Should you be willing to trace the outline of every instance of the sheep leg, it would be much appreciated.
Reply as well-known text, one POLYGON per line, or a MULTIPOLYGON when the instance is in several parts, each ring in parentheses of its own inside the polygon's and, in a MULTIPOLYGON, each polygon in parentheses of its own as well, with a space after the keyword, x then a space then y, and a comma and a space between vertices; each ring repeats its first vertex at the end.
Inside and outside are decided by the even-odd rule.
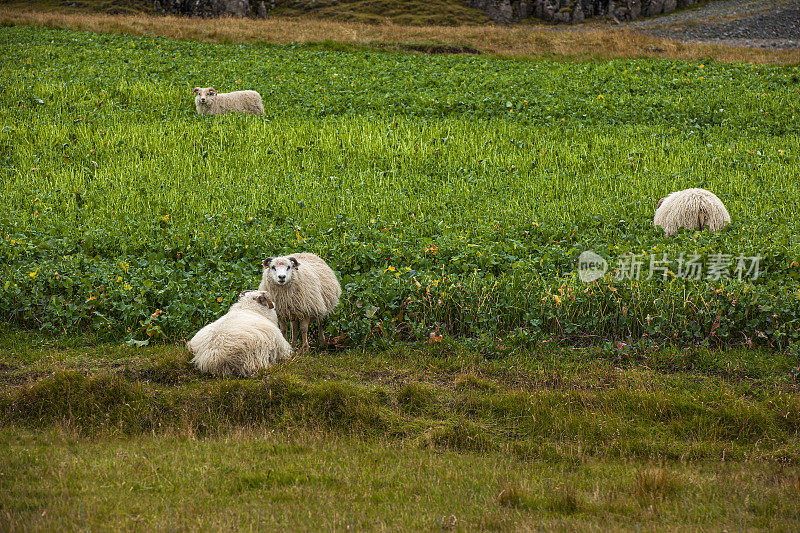
POLYGON ((318 320, 317 323, 319 346, 321 348, 324 346, 325 342, 325 337, 323 324, 322 320, 318 320))
POLYGON ((291 345, 294 347, 296 344, 296 339, 298 328, 298 321, 292 319, 291 324, 291 345))
POLYGON ((301 320, 300 325, 302 340, 302 349, 307 350, 310 348, 308 340, 308 328, 310 323, 310 319, 306 318, 301 320))

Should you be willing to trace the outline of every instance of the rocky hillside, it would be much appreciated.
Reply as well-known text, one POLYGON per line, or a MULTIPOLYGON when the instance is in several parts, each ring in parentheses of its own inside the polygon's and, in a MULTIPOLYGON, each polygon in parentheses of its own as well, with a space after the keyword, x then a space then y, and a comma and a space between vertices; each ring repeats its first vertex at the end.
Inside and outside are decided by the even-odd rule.
POLYGON ((269 14, 289 16, 298 15, 311 15, 335 20, 369 22, 381 22, 386 20, 406 24, 441 24, 454 25, 487 22, 491 20, 503 24, 507 24, 530 18, 559 23, 575 23, 591 17, 603 16, 620 21, 633 20, 666 13, 697 3, 701 0, 433 0, 429 1, 421 0, 154 0, 154 10, 158 12, 208 17, 224 15, 265 17, 269 14))
POLYGON ((447 25, 451 26, 490 23, 492 20, 488 14, 478 8, 468 6, 464 0, 154 0, 155 12, 207 17, 227 15, 243 17, 292 16, 307 16, 347 22, 380 23, 390 21, 398 24, 417 25, 447 25))
POLYGON ((208 17, 224 16, 245 17, 259 16, 264 19, 268 12, 268 3, 263 0, 153 0, 153 8, 155 12, 193 16, 208 17))
POLYGON ((531 0, 527 1, 517 0, 466 0, 468 5, 486 12, 491 19, 501 23, 510 23, 531 17, 547 21, 563 23, 580 22, 586 18, 605 16, 621 21, 632 20, 670 12, 678 8, 686 7, 697 3, 701 0, 531 0))

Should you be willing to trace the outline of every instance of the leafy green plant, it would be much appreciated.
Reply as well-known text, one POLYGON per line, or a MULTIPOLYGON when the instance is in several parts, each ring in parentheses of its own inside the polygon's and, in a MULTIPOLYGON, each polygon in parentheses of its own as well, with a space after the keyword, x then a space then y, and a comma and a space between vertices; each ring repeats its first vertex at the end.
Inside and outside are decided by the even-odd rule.
POLYGON ((340 306, 327 327, 337 346, 387 346, 404 339, 435 343, 444 336, 468 339, 491 357, 553 337, 598 346, 610 357, 631 358, 656 342, 678 345, 769 345, 785 351, 800 342, 800 231, 794 211, 800 192, 791 177, 799 168, 797 68, 654 60, 566 63, 331 51, 307 46, 223 45, 9 26, 0 29, 2 45, 0 128, 0 315, 9 322, 55 334, 88 334, 101 339, 177 342, 223 313, 241 290, 258 286, 262 258, 305 249, 323 255, 338 273, 344 290, 340 306), (614 279, 615 261, 629 254, 670 258, 672 274, 681 253, 697 254, 704 262, 719 253, 763 257, 758 279, 614 279), (711 187, 725 202, 735 222, 718 234, 683 232, 669 239, 650 223, 656 200, 670 191, 691 186, 711 187), (189 86, 260 90, 266 104, 267 116, 198 117, 193 110, 189 86), (578 255, 589 249, 607 259, 612 272, 586 285, 575 275, 578 255), (224 57, 211 72, 205 67, 211 58, 224 57))

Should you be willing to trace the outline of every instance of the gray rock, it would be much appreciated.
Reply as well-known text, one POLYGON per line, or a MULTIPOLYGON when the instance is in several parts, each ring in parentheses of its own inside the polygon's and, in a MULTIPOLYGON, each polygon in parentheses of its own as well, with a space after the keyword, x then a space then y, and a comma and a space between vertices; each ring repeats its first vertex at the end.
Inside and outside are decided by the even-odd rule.
POLYGON ((491 19, 502 24, 512 23, 532 16, 543 20, 564 23, 575 23, 591 17, 604 16, 623 21, 653 16, 672 11, 679 7, 685 7, 696 3, 701 0, 529 0, 524 2, 519 0, 466 0, 469 6, 486 12, 491 19))
POLYGON ((521 19, 514 17, 514 11, 512 5, 512 0, 468 0, 466 5, 486 12, 491 19, 502 24, 508 24, 521 19))
MULTIPOLYGON (((245 17, 252 16, 258 12, 258 0, 160 0, 161 8, 166 13, 182 15, 204 17, 206 18, 224 16, 245 17)), ((154 8, 156 4, 159 0, 154 0, 154 8)))

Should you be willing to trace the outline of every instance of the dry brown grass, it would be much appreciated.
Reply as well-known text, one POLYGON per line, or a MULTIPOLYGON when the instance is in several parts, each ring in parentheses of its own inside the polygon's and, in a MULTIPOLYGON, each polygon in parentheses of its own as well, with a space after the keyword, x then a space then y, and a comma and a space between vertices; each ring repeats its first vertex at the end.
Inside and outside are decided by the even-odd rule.
POLYGON ((634 485, 634 492, 641 505, 646 506, 656 504, 674 495, 680 490, 683 485, 683 481, 679 477, 663 468, 650 468, 640 470, 636 473, 634 485))
POLYGON ((552 55, 576 59, 635 57, 658 57, 682 59, 698 59, 711 58, 721 61, 738 61, 760 63, 800 64, 800 50, 766 50, 683 43, 655 38, 631 32, 593 27, 567 28, 519 26, 505 27, 491 25, 451 27, 435 26, 405 26, 388 23, 375 25, 291 18, 259 20, 226 18, 212 20, 169 16, 92 14, 32 11, 0 6, 0 23, 7 25, 30 25, 78 30, 161 36, 179 39, 218 42, 318 43, 328 41, 353 45, 381 43, 385 45, 439 43, 463 45, 488 53, 514 57, 528 57, 552 55))

